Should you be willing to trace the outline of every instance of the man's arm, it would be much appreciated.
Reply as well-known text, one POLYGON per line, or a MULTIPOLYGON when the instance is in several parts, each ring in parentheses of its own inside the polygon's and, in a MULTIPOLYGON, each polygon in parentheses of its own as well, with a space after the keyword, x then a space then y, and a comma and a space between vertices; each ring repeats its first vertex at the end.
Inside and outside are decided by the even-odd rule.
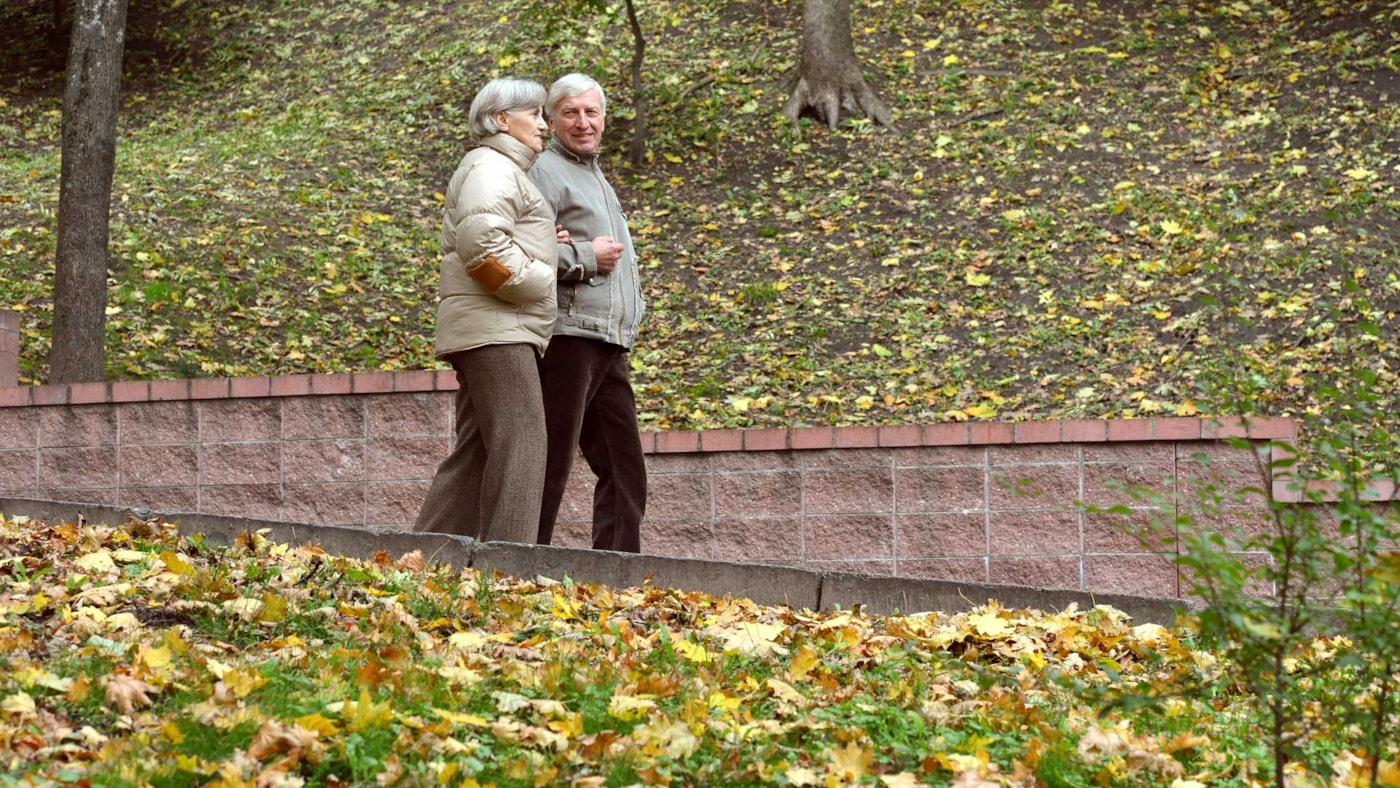
MULTIPOLYGON (((558 225, 570 234, 570 242, 558 244, 557 280, 561 282, 580 282, 589 280, 599 273, 606 273, 611 267, 601 271, 599 260, 593 243, 578 234, 578 228, 565 226, 562 223, 558 225)), ((537 165, 529 171, 528 176, 554 210, 558 223, 560 214, 565 213, 567 208, 567 192, 547 169, 537 165)))

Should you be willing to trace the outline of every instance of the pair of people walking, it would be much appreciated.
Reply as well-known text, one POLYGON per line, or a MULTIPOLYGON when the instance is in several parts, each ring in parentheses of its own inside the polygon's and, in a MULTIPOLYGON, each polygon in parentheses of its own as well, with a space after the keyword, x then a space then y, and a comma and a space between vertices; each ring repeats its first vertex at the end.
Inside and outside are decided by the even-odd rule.
POLYGON ((476 144, 458 164, 445 193, 436 354, 454 368, 457 379, 454 446, 432 481, 415 526, 418 531, 461 534, 481 540, 550 544, 567 482, 579 449, 598 480, 593 495, 592 547, 640 553, 640 526, 646 503, 646 472, 627 360, 645 310, 636 257, 620 202, 599 165, 599 148, 605 127, 606 97, 600 84, 577 72, 560 78, 547 90, 531 80, 495 79, 479 90, 469 109, 469 127, 476 144))

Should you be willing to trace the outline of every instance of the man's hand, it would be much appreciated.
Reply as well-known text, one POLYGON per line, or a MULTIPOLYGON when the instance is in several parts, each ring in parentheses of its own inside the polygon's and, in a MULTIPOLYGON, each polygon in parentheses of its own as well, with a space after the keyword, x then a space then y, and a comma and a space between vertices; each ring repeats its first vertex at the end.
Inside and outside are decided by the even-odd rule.
POLYGON ((622 254, 623 246, 609 236, 600 236, 591 241, 597 264, 597 273, 602 274, 610 273, 615 267, 622 254))
POLYGON ((558 244, 572 245, 573 242, 567 230, 562 227, 562 225, 556 225, 556 240, 558 244))

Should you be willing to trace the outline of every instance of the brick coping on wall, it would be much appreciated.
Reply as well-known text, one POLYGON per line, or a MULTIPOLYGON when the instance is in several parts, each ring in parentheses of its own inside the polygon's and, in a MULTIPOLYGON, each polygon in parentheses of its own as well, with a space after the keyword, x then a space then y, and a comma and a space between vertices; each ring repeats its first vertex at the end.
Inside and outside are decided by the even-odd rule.
MULTIPOLYGON (((643 431, 643 451, 650 454, 783 451, 908 447, 997 446, 1038 444, 1224 440, 1239 438, 1270 443, 1272 463, 1296 456, 1297 422, 1285 417, 1222 418, 1156 417, 1136 419, 1093 419, 1054 421, 945 423, 921 425, 717 429, 690 431, 643 431)), ((0 408, 58 406, 281 397, 450 392, 458 389, 454 371, 445 369, 284 375, 263 377, 101 382, 0 388, 0 408)), ((1325 485, 1310 484, 1301 489, 1279 465, 1274 465, 1272 495, 1279 501, 1295 502, 1336 497, 1325 485)), ((1380 480, 1367 489, 1363 497, 1370 500, 1392 500, 1397 493, 1394 482, 1380 480)))

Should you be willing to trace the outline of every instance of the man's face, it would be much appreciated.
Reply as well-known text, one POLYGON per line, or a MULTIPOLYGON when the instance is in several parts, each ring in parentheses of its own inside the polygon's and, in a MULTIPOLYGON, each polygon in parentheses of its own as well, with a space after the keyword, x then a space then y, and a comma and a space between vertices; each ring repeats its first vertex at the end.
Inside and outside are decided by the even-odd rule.
POLYGON ((597 89, 592 89, 577 96, 560 100, 554 107, 549 119, 550 132, 567 148, 575 154, 582 157, 597 154, 604 128, 604 119, 601 98, 597 89))

